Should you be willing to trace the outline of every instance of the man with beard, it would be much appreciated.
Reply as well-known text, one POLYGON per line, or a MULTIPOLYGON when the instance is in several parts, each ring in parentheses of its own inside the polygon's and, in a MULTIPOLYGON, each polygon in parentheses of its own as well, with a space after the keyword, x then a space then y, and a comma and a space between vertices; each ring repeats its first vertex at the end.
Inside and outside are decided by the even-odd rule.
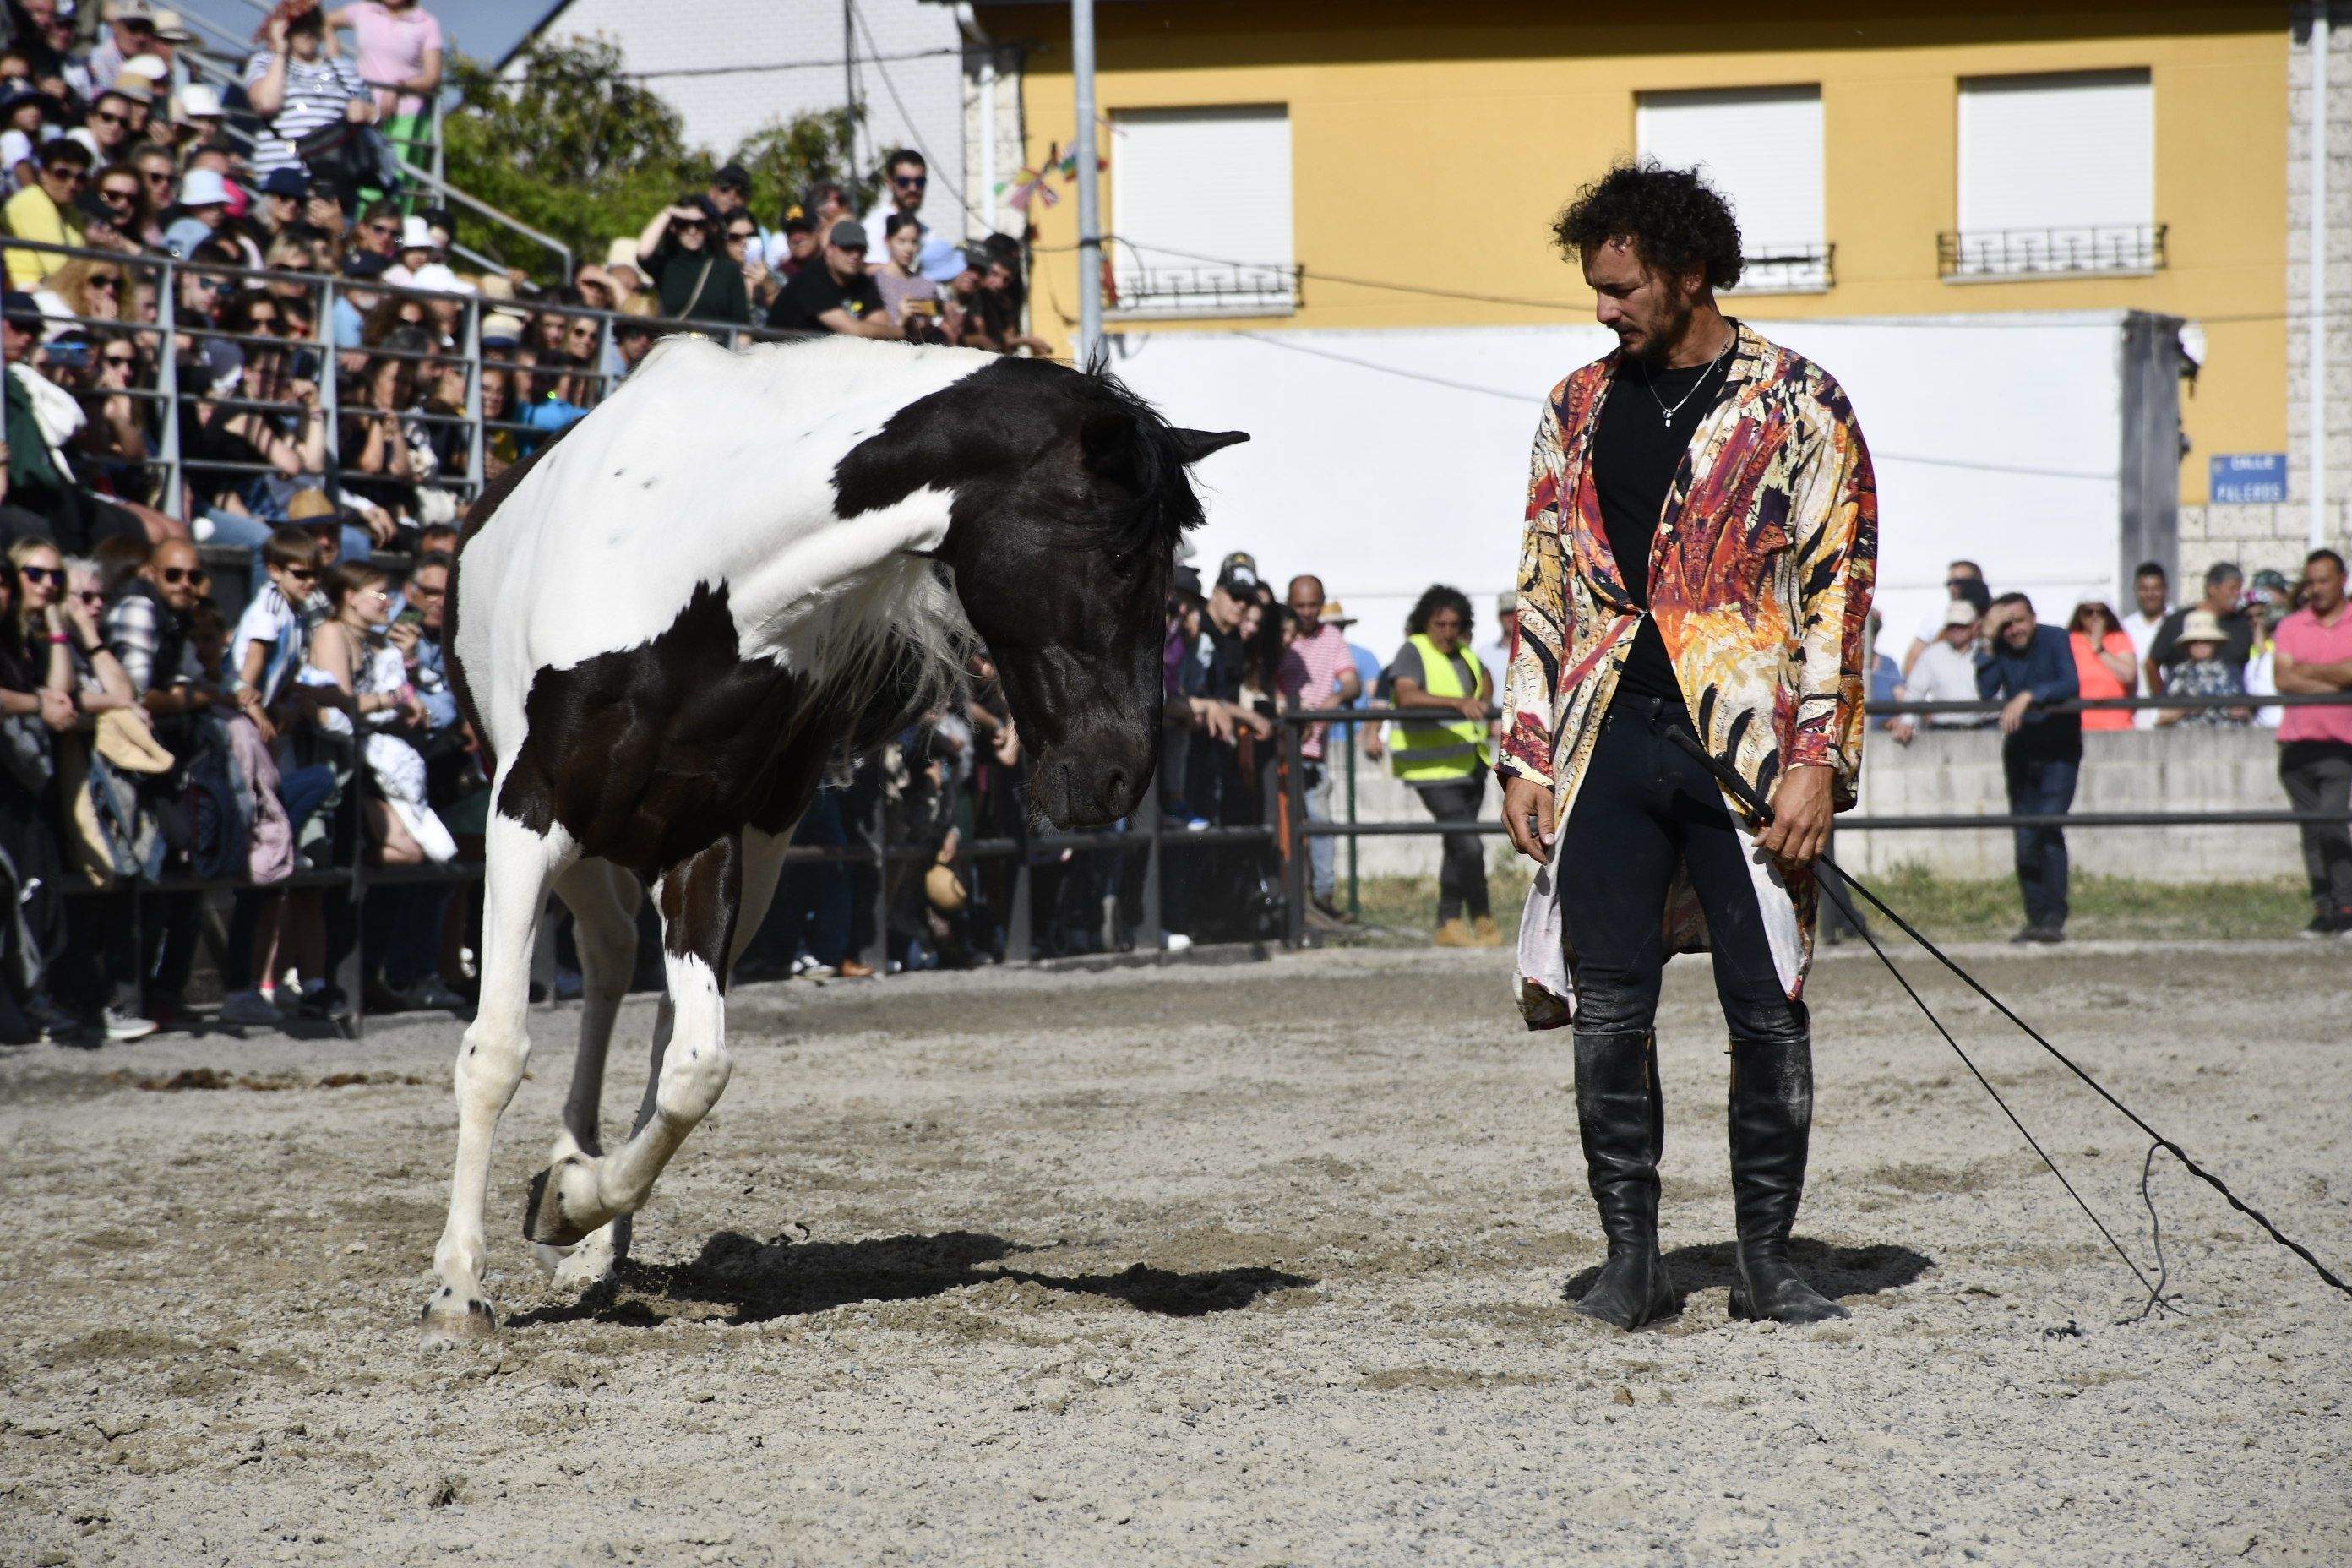
MULTIPOLYGON (((101 634, 149 717, 157 741, 184 764, 194 752, 200 717, 212 712, 220 695, 210 672, 200 669, 190 650, 191 616, 209 585, 193 543, 176 539, 161 542, 104 613, 101 634)), ((199 907, 195 893, 157 895, 137 958, 147 974, 151 1015, 167 1021, 176 1016, 194 957, 199 907)), ((155 785, 164 795, 185 779, 177 768, 155 785)))
POLYGON ((780 291, 765 320, 770 329, 897 340, 903 334, 888 315, 878 289, 865 266, 868 245, 866 232, 856 221, 844 219, 830 227, 819 263, 804 268, 780 291))
POLYGON ((1853 805, 1860 764, 1876 516, 1873 470, 1850 405, 1828 374, 1720 313, 1715 295, 1741 275, 1740 236, 1724 199, 1694 173, 1648 163, 1618 165, 1566 207, 1554 231, 1564 254, 1578 261, 1618 349, 1568 377, 1550 395, 1535 441, 1499 766, 1511 842, 1540 868, 1521 928, 1518 994, 1531 1027, 1573 1026, 1579 1128, 1609 1253, 1579 1311, 1629 1330, 1678 1310, 1657 1237, 1664 1111, 1653 1026, 1665 957, 1709 948, 1730 1038, 1729 1130, 1738 1240, 1732 1315, 1796 1323, 1847 1315, 1803 1280, 1787 1256, 1806 1165, 1811 1104, 1811 1035, 1802 995, 1817 895, 1811 867, 1827 844, 1832 812, 1853 805), (1685 744, 1694 742, 1737 773, 1775 816, 1759 828, 1685 744))

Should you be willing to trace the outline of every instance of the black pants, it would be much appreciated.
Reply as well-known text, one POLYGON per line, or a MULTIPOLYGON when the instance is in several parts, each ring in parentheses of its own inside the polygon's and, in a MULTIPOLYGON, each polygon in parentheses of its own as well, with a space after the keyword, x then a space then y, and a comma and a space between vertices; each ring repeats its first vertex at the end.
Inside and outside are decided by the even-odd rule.
MULTIPOLYGON (((2069 856, 2063 828, 2053 826, 2013 828, 2017 875, 2025 915, 2030 925, 2051 930, 2063 930, 2069 916, 2069 856)), ((2081 755, 2044 755, 2028 752, 2012 742, 2004 751, 2005 783, 2011 813, 2020 816, 2063 816, 2070 810, 2080 773, 2081 755)))
MULTIPOLYGON (((2298 812, 2345 811, 2352 798, 2352 745, 2326 741, 2303 741, 2284 743, 2280 747, 2280 776, 2293 809, 2298 812)), ((2315 912, 2323 918, 2352 913, 2352 835, 2344 824, 2306 823, 2300 825, 2301 845, 2315 912)))
POLYGON ((1667 738, 1668 728, 1693 729, 1685 709, 1658 700, 1620 696, 1610 710, 1570 817, 1556 864, 1568 937, 1575 955, 1578 1033, 1645 1035, 1653 1027, 1665 956, 1664 928, 1668 890, 1679 858, 1700 901, 1708 929, 1717 988, 1731 1038, 1748 1042, 1803 1037, 1808 1026, 1803 1006, 1789 1001, 1776 971, 1750 873, 1720 788, 1701 764, 1667 738))
MULTIPOLYGON (((1439 883, 1439 921, 1441 924, 1466 914, 1472 920, 1486 918, 1490 913, 1482 836, 1475 833, 1450 833, 1444 836, 1439 883)), ((1432 816, 1440 821, 1475 821, 1480 815, 1487 777, 1482 770, 1460 781, 1416 785, 1432 816)))

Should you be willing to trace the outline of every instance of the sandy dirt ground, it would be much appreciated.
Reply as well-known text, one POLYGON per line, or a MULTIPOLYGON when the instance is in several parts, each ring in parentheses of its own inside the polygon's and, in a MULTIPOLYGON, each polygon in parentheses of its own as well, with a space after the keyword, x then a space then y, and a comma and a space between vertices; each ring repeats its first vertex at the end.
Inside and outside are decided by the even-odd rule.
MULTIPOLYGON (((509 1326, 496 1352, 425 1355, 415 1342, 453 1142, 449 1020, 378 1028, 362 1045, 213 1038, 0 1059, 7 1328, 0 1346, 0 1563, 2340 1563, 2352 1560, 2352 1308, 2175 1167, 2157 1170, 2180 1316, 2134 1321, 2140 1293, 2061 1190, 1867 955, 1828 955, 1814 975, 1821 1107, 1799 1258, 1854 1315, 1810 1331, 1730 1322, 1720 1025, 1704 968, 1673 965, 1662 1032, 1670 1110, 1664 1229, 1685 1312, 1631 1337, 1589 1325, 1563 1306, 1601 1256, 1575 1140, 1565 1037, 1516 1030, 1497 954, 1356 951, 1244 966, 1100 974, 1006 973, 740 994, 733 1086, 640 1216, 636 1262, 610 1294, 573 1300, 540 1279, 516 1230, 524 1185, 547 1149, 572 1052, 570 1012, 535 1012, 533 1070, 504 1123, 493 1179, 491 1288, 509 1326), (236 1075, 226 1089, 161 1088, 205 1069, 236 1075)), ((2352 1262, 2352 1056, 2343 1026, 2346 954, 2283 945, 1976 954, 1988 982, 2326 1258, 2352 1262)), ((1960 1035, 2112 1225, 2146 1258, 2140 1140, 2059 1070, 1939 980, 1960 1035)), ((635 1105, 651 1006, 630 1005, 609 1105, 635 1105)))

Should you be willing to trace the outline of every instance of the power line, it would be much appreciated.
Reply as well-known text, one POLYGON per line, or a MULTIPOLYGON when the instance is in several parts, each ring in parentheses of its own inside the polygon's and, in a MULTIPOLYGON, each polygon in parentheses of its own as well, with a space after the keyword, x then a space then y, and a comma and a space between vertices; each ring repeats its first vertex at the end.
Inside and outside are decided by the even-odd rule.
POLYGON ((740 74, 776 73, 816 69, 839 69, 853 64, 878 64, 884 61, 906 61, 963 54, 961 47, 908 51, 887 55, 864 54, 852 58, 803 59, 782 62, 718 65, 623 71, 617 74, 629 79, 644 80, 715 77, 740 74))
MULTIPOLYGON (((1452 390, 1540 406, 1545 398, 1412 371, 1244 330, 1232 334, 1264 345, 1328 360, 1368 371, 1452 390)), ((2116 472, 2084 471, 1873 450, 1873 460, 1904 463, 1963 470, 2095 482, 2116 483, 2119 477, 2116 472)))
MULTIPOLYGON (((882 60, 872 29, 854 0, 844 0, 860 32, 864 35, 869 51, 861 61, 873 63, 918 152, 923 154, 928 174, 938 179, 966 215, 985 228, 992 226, 986 218, 971 205, 956 184, 947 181, 940 164, 923 142, 919 131, 882 60)), ((887 166, 882 173, 887 177, 887 166)))

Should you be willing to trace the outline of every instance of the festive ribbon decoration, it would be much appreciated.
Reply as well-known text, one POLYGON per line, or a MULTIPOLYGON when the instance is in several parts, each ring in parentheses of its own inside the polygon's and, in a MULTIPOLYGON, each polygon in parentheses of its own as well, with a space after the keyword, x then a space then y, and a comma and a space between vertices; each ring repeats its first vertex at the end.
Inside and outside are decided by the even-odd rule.
POLYGON ((1008 204, 1027 216, 1033 202, 1042 197, 1045 207, 1056 205, 1060 198, 1047 182, 1054 166, 1055 147, 1050 143, 1047 158, 1040 168, 1024 167, 1020 170, 1008 204))

